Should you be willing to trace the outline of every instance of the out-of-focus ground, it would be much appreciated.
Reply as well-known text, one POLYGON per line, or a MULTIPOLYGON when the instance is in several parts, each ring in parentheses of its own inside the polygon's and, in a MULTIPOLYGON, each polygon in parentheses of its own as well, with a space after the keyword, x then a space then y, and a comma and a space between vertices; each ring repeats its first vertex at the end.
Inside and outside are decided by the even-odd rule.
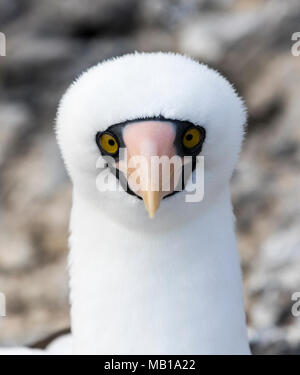
POLYGON ((300 4, 298 0, 276 1, 250 0, 104 0, 100 1, 84 0, 0 0, 0 31, 5 33, 7 38, 7 56, 0 59, 0 291, 7 295, 7 316, 0 321, 0 345, 8 345, 30 343, 69 325, 68 293, 66 267, 68 219, 71 201, 71 188, 56 146, 53 129, 56 107, 60 97, 71 81, 83 70, 103 59, 133 51, 176 51, 188 54, 211 65, 229 77, 243 96, 249 109, 249 128, 238 169, 233 178, 233 196, 237 218, 237 228, 244 272, 245 299, 251 343, 254 353, 300 353, 300 319, 291 314, 292 294, 300 290, 300 59, 291 54, 293 32, 300 31, 300 4))

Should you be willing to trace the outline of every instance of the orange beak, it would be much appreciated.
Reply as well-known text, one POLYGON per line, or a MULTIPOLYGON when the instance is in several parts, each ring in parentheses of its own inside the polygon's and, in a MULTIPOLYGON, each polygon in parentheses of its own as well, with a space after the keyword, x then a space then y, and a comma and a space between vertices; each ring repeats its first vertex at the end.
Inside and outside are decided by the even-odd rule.
POLYGON ((128 183, 131 189, 138 195, 143 198, 145 207, 151 219, 154 217, 160 205, 161 199, 166 195, 170 194, 174 189, 174 164, 170 164, 169 160, 176 154, 174 146, 175 134, 175 130, 170 122, 162 121, 152 121, 143 121, 130 124, 125 127, 123 135, 124 141, 127 148, 127 167, 121 160, 118 166, 124 173, 127 177, 128 183), (159 164, 154 163, 159 159, 159 164), (168 182, 167 186, 164 181, 168 182))

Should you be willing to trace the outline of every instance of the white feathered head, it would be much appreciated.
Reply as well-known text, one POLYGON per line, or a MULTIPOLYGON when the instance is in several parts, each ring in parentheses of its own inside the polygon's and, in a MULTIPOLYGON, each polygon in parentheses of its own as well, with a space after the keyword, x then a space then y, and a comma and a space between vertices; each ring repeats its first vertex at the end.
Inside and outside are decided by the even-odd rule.
MULTIPOLYGON (((243 137, 246 120, 246 112, 243 103, 230 83, 217 72, 187 57, 171 53, 135 53, 116 58, 100 63, 81 75, 71 86, 61 100, 57 118, 57 137, 67 169, 73 181, 75 190, 93 202, 97 208, 118 219, 126 220, 126 216, 144 220, 147 216, 143 206, 142 198, 151 217, 161 204, 159 215, 165 220, 179 213, 184 220, 190 216, 189 212, 201 212, 201 205, 211 201, 227 187, 238 157, 243 137), (162 191, 161 186, 153 192, 146 188, 134 189, 126 182, 135 168, 125 168, 120 151, 123 147, 127 152, 127 157, 142 156, 149 160, 153 156, 178 156, 182 161, 184 156, 191 156, 195 175, 195 156, 204 156, 204 201, 196 203, 186 203, 186 190, 172 195, 175 188, 172 184, 166 191, 162 191), (123 189, 111 192, 109 188, 99 189, 99 173, 104 171, 123 181, 123 189), (112 211, 111 206, 119 207, 112 211), (115 164, 111 166, 111 161, 115 160, 115 164)), ((138 178, 139 182, 151 179, 147 173, 139 168, 138 178)), ((189 174, 184 184, 188 185, 193 179, 189 174)), ((165 173, 160 169, 159 178, 165 173)))

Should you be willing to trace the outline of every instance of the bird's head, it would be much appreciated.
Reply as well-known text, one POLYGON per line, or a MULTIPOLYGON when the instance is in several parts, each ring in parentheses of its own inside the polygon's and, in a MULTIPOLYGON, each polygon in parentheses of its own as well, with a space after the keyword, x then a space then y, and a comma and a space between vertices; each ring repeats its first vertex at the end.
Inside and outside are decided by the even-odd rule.
POLYGON ((187 203, 187 190, 177 191, 191 184, 199 166, 197 156, 204 156, 204 201, 210 202, 227 187, 238 157, 243 137, 246 113, 243 103, 227 80, 215 71, 184 56, 168 53, 135 53, 101 63, 81 75, 71 86, 61 100, 57 118, 57 137, 67 169, 73 181, 74 189, 97 208, 114 219, 126 224, 136 221, 144 222, 148 220, 144 206, 152 219, 160 206, 155 219, 160 216, 167 223, 185 221, 201 212, 201 202, 187 203))

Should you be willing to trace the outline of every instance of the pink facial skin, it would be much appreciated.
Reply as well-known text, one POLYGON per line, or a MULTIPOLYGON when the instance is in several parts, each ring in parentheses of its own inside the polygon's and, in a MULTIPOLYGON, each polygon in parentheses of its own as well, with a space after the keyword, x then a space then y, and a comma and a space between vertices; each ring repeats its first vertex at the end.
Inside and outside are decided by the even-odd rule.
MULTIPOLYGON (((129 167, 127 171, 121 160, 118 166, 127 176, 130 187, 134 190, 136 194, 143 196, 143 191, 148 190, 158 190, 152 185, 155 184, 161 186, 162 171, 159 172, 159 181, 153 181, 154 175, 150 176, 151 160, 152 155, 156 157, 166 156, 170 158, 175 155, 174 141, 175 139, 175 131, 171 123, 167 122, 151 121, 141 121, 126 126, 123 133, 124 140, 127 150, 127 158, 130 166, 130 160, 132 160, 136 157, 142 157, 145 162, 144 166, 139 168, 138 175, 138 180, 143 187, 133 188, 129 176, 133 177, 132 174, 137 172, 134 167, 129 167)), ((159 195, 160 199, 172 191, 175 185, 172 183, 169 190, 165 192, 161 191, 159 195)), ((173 173, 173 170, 169 172, 173 173)))
POLYGON ((160 156, 167 155, 165 156, 172 157, 175 153, 174 145, 175 135, 175 131, 171 123, 167 122, 153 121, 143 121, 141 122, 137 122, 126 126, 124 130, 123 136, 128 152, 128 156, 140 155, 144 155, 145 157, 149 157, 153 155, 160 156))

